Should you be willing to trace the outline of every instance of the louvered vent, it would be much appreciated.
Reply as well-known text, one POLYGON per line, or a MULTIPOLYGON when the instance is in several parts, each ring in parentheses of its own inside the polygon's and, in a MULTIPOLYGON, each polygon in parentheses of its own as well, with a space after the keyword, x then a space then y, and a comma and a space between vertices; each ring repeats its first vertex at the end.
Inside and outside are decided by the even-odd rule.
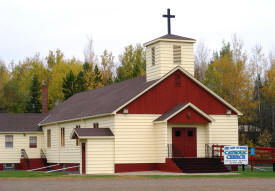
POLYGON ((179 74, 175 74, 175 87, 181 87, 182 86, 181 79, 181 75, 179 74))
POLYGON ((178 46, 174 45, 173 48, 173 56, 174 64, 180 65, 181 63, 181 46, 178 46))
POLYGON ((155 48, 153 48, 155 47, 151 48, 152 56, 152 66, 156 65, 155 64, 155 48))

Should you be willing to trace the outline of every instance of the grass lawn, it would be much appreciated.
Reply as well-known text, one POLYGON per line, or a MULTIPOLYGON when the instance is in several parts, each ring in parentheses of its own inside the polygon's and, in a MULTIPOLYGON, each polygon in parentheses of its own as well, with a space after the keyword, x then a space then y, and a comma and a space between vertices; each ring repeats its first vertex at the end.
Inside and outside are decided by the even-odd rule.
POLYGON ((224 175, 195 175, 189 174, 191 175, 84 175, 86 176, 78 175, 70 175, 65 173, 59 172, 47 173, 43 172, 39 172, 17 171, 0 171, 0 178, 35 178, 56 177, 62 177, 67 178, 65 177, 76 178, 123 178, 121 177, 128 178, 135 178, 133 177, 140 178, 275 178, 275 172, 272 172, 272 168, 263 168, 267 171, 262 171, 258 169, 254 169, 254 172, 250 172, 250 168, 245 168, 247 169, 243 172, 242 173, 241 169, 240 167, 238 172, 232 172, 236 174, 224 175))
POLYGON ((0 171, 0 178, 34 178, 49 177, 53 177, 64 176, 65 174, 61 172, 46 173, 44 172, 33 172, 17 170, 6 170, 4 171, 0 171))

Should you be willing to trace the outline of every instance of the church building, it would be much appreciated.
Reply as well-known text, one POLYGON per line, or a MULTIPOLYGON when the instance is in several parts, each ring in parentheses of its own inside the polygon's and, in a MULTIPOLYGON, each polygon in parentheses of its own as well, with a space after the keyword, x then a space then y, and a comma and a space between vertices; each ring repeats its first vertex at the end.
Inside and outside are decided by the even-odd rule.
POLYGON ((146 75, 92 90, 79 93, 74 95, 57 106, 51 111, 46 114, 9 114, 0 114, 0 168, 6 168, 11 164, 19 166, 28 158, 28 167, 40 160, 42 165, 49 165, 58 164, 61 168, 80 165, 78 169, 81 174, 111 174, 120 172, 143 171, 150 171, 155 170, 171 172, 227 172, 228 168, 221 164, 215 159, 209 158, 208 146, 213 144, 226 145, 238 145, 238 117, 242 113, 194 78, 194 39, 171 34, 170 27, 170 18, 173 18, 169 10, 167 15, 168 21, 168 34, 155 39, 144 44, 146 48, 146 75), (13 118, 13 129, 9 129, 10 124, 6 121, 10 116, 21 115, 13 118), (198 167, 202 162, 209 163, 208 167, 198 167), (196 165, 185 166, 193 161, 196 165), (35 115, 32 117, 23 115, 35 115), (2 127, 5 121, 6 126, 2 127))

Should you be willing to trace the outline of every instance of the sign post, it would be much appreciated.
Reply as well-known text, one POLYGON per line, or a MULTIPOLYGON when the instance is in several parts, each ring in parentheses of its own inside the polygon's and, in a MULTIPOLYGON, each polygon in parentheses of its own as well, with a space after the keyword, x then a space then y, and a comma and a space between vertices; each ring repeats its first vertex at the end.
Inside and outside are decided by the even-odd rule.
POLYGON ((255 152, 255 148, 250 148, 251 164, 251 172, 253 172, 254 168, 254 158, 255 152))
MULTIPOLYGON (((227 165, 248 165, 248 147, 246 146, 224 146, 224 164, 227 165)), ((244 171, 244 166, 242 166, 243 168, 244 171)))

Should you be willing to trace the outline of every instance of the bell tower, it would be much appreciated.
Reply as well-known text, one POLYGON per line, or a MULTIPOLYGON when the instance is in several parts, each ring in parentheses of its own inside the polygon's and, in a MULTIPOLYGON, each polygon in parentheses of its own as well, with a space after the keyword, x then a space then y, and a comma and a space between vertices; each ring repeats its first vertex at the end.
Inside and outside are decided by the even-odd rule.
POLYGON ((161 78, 164 75, 177 66, 180 66, 194 76, 194 58, 193 45, 196 41, 193 39, 176 35, 171 34, 171 23, 170 19, 176 16, 170 14, 170 9, 167 10, 167 15, 163 15, 163 17, 167 17, 168 29, 168 34, 146 43, 144 45, 146 48, 146 80, 149 81, 161 78))

